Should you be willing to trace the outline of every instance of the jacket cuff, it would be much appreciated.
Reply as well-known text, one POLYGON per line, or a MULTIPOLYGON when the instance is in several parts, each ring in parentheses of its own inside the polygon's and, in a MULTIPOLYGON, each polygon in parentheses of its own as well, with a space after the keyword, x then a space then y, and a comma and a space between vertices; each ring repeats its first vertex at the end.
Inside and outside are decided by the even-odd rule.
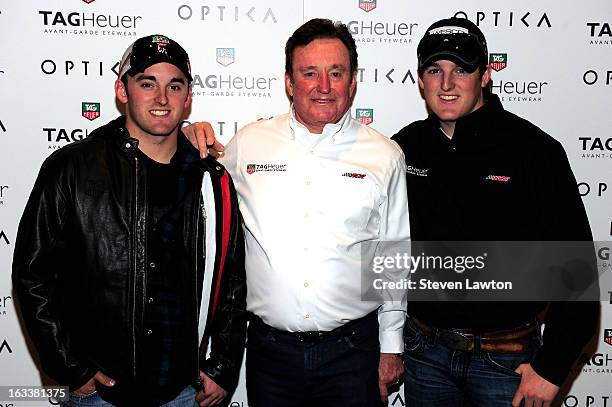
POLYGON ((87 368, 80 369, 80 371, 75 373, 68 383, 69 391, 72 392, 80 388, 81 387, 94 377, 97 372, 96 369, 85 367, 87 368))
POLYGON ((531 363, 531 366, 536 373, 547 381, 560 387, 568 375, 572 365, 566 366, 568 361, 560 361, 557 359, 549 357, 549 353, 543 346, 531 363))
POLYGON ((205 359, 201 357, 200 364, 200 370, 204 373, 219 386, 229 393, 233 391, 237 385, 238 377, 229 373, 230 369, 221 362, 213 358, 205 359))

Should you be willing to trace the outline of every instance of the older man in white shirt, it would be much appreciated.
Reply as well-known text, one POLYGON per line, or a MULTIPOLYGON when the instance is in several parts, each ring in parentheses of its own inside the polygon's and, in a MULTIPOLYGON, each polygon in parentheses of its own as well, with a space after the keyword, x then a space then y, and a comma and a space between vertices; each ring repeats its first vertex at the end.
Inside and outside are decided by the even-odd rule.
POLYGON ((253 123, 240 130, 227 145, 222 162, 231 174, 236 186, 245 227, 247 284, 247 308, 254 315, 249 326, 246 367, 248 400, 251 407, 292 406, 375 406, 387 401, 388 386, 398 382, 403 372, 401 357, 406 304, 400 301, 367 301, 362 298, 361 265, 372 261, 362 254, 362 243, 409 240, 409 228, 404 156, 396 143, 352 118, 349 110, 356 88, 357 54, 354 40, 345 25, 315 18, 298 28, 287 42, 285 85, 293 104, 289 113, 253 123))

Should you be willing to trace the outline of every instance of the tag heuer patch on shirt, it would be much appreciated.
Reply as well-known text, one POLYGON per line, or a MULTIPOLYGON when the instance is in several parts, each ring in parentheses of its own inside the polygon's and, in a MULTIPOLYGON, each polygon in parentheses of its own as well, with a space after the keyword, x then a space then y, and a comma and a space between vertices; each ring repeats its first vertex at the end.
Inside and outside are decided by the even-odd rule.
POLYGON ((424 177, 428 176, 428 173, 429 169, 424 169, 418 168, 411 166, 407 166, 406 171, 407 173, 412 175, 424 177))
POLYGON ((505 183, 509 182, 511 179, 511 177, 509 176, 492 175, 488 175, 485 179, 486 180, 505 183))
POLYGON ((258 172, 287 172, 287 164, 279 164, 267 163, 265 164, 247 164, 246 171, 247 169, 247 174, 252 174, 258 172))
POLYGON ((366 174, 358 173, 354 173, 346 172, 342 174, 342 176, 351 178, 362 179, 366 177, 366 174))

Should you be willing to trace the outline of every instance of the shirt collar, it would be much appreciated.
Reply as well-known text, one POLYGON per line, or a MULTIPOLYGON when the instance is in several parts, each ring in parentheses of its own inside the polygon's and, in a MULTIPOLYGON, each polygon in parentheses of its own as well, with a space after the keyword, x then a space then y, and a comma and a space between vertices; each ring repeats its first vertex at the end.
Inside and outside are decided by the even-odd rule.
POLYGON ((290 131, 290 137, 303 143, 313 146, 317 144, 322 140, 329 138, 333 144, 336 143, 338 137, 348 130, 351 124, 351 119, 350 108, 337 123, 329 123, 324 126, 323 131, 320 135, 313 135, 303 124, 299 122, 295 116, 295 111, 292 103, 290 111, 289 123, 290 131))

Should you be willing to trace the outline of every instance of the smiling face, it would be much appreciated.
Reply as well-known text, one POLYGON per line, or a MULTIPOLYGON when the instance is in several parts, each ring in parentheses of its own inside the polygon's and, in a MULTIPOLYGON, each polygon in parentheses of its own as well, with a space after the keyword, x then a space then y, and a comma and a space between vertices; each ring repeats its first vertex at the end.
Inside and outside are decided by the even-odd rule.
POLYGON ((453 135, 456 120, 480 108, 484 103, 483 89, 488 83, 490 79, 490 68, 489 66, 481 77, 478 69, 470 74, 452 61, 444 60, 438 60, 424 70, 419 79, 419 85, 423 91, 426 102, 431 111, 437 115, 443 129, 449 136, 453 135))
POLYGON ((306 127, 312 133, 318 134, 322 133, 324 126, 329 123, 337 123, 348 110, 356 87, 355 75, 351 73, 350 67, 349 52, 342 42, 337 38, 327 39, 314 39, 306 46, 295 48, 293 55, 292 73, 285 73, 285 83, 288 94, 292 96, 296 119, 306 127))
POLYGON ((178 132, 178 125, 183 116, 184 110, 188 108, 191 102, 191 90, 183 73, 174 65, 167 63, 159 63, 151 66, 143 72, 127 78, 127 93, 122 82, 118 80, 115 85, 116 95, 120 102, 127 104, 126 115, 126 127, 132 137, 139 139, 153 137, 161 137, 176 136, 178 132))

